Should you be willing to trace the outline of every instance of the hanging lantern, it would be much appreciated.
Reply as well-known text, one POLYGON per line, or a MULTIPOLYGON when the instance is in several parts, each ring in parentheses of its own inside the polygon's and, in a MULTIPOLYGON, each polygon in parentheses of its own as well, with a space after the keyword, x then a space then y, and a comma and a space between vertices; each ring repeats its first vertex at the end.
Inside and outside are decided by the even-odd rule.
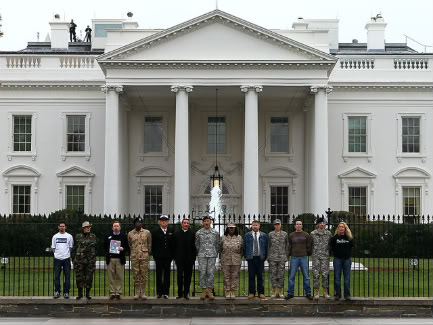
POLYGON ((211 186, 211 190, 216 186, 218 185, 220 188, 221 190, 222 188, 222 186, 223 176, 220 174, 218 166, 216 164, 214 171, 214 173, 210 176, 211 186))

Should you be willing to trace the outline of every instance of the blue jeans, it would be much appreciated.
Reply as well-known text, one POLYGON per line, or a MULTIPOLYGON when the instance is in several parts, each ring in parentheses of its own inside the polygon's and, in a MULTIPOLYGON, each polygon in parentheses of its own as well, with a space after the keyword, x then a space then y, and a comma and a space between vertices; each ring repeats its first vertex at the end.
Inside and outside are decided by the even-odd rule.
POLYGON ((70 279, 71 265, 70 258, 68 258, 63 260, 55 259, 54 260, 54 280, 55 292, 59 292, 60 294, 60 274, 62 269, 63 269, 64 277, 65 279, 63 287, 63 292, 64 294, 68 293, 69 295, 70 285, 70 279))
POLYGON ((295 279, 299 266, 303 275, 303 284, 304 290, 306 295, 311 295, 311 291, 309 273, 308 257, 306 256, 300 257, 296 257, 292 256, 290 260, 289 282, 288 291, 288 295, 294 295, 295 279))
POLYGON ((352 263, 351 258, 345 259, 334 257, 333 263, 334 269, 334 296, 337 296, 341 297, 341 274, 343 271, 344 285, 344 297, 350 296, 350 281, 351 265, 352 263))
POLYGON ((257 277, 257 291, 258 295, 263 294, 264 294, 264 283, 263 279, 264 265, 264 260, 263 260, 258 256, 254 256, 252 260, 247 260, 248 264, 248 293, 256 295, 256 275, 257 277))

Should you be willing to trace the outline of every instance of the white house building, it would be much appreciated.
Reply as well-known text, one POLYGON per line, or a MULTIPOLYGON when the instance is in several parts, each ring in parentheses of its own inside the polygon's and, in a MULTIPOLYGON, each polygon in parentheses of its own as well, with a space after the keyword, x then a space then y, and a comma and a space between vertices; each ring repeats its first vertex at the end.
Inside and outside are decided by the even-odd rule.
POLYGON ((297 214, 305 212, 322 213, 329 207, 334 210, 348 210, 360 215, 380 213, 406 215, 433 214, 433 203, 429 193, 433 163, 433 89, 432 54, 418 53, 406 44, 385 42, 386 24, 381 16, 374 17, 365 25, 368 43, 339 43, 337 19, 298 19, 291 30, 273 30, 264 28, 219 10, 215 10, 165 30, 140 29, 133 19, 93 19, 92 42, 69 43, 68 23, 55 18, 51 23, 51 35, 47 41, 31 43, 22 51, 0 52, 0 210, 0 214, 21 213, 46 213, 65 208, 80 209, 86 213, 185 214, 202 214, 207 210, 210 197, 210 176, 214 170, 217 150, 217 163, 223 178, 223 208, 226 214, 297 214))

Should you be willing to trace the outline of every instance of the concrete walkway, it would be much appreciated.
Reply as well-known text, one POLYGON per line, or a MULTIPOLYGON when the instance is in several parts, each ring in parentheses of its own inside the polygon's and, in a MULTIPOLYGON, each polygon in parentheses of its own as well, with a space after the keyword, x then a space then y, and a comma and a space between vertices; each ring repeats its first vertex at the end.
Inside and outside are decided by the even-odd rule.
MULTIPOLYGON (((416 325, 433 324, 433 319, 402 319, 390 318, 386 319, 382 318, 377 319, 375 318, 335 318, 337 319, 329 318, 198 318, 176 319, 121 319, 121 325, 135 325, 139 324, 146 325, 240 325, 279 325, 284 324, 307 325, 373 325, 377 324, 384 325, 416 325)), ((65 325, 92 325, 96 324, 119 325, 119 319, 84 319, 36 318, 0 318, 0 325, 56 325, 60 324, 65 325)))

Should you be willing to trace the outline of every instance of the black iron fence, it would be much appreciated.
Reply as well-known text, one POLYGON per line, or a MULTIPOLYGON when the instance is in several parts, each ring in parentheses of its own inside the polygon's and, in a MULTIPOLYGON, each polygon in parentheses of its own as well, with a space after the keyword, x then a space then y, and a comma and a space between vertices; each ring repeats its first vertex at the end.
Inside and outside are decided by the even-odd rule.
MULTIPOLYGON (((351 229, 354 237, 351 280, 351 294, 355 297, 430 297, 433 292, 433 226, 431 217, 402 218, 398 216, 377 216, 357 217, 342 213, 329 214, 328 228, 333 234, 340 221, 345 221, 351 229)), ((121 221, 122 231, 128 232, 132 229, 135 216, 91 216, 69 212, 62 211, 46 216, 32 216, 26 215, 0 216, 0 296, 52 296, 54 288, 53 256, 49 249, 52 236, 56 233, 59 220, 66 220, 67 231, 74 236, 80 231, 82 222, 87 220, 92 223, 92 231, 98 238, 98 256, 92 294, 96 296, 108 296, 108 275, 106 271, 103 239, 111 230, 113 218, 121 221)), ((282 229, 287 232, 294 232, 294 221, 298 218, 304 221, 304 230, 311 233, 315 228, 315 215, 304 214, 297 216, 284 215, 276 216, 224 216, 216 220, 213 225, 222 234, 227 224, 233 222, 237 224, 238 230, 242 236, 249 231, 253 219, 261 221, 261 231, 268 232, 273 230, 272 221, 277 218, 282 219, 282 229)), ((124 295, 134 295, 134 281, 129 259, 125 268, 124 295)), ((244 296, 248 295, 248 281, 247 266, 245 261, 241 268, 240 280, 237 296, 244 296)), ((148 296, 156 296, 156 286, 154 264, 151 259, 149 281, 146 291, 148 296)), ((222 270, 218 267, 215 276, 215 292, 218 297, 224 295, 222 270)), ((153 216, 144 216, 144 228, 151 231, 160 227, 153 216)), ((191 287, 191 295, 200 294, 198 271, 194 271, 191 287)), ((173 262, 170 293, 177 296, 176 270, 173 262)), ((180 228, 181 216, 172 216, 169 228, 174 231, 180 228)), ((303 296, 302 275, 298 275, 296 280, 295 295, 303 296)), ((266 262, 265 267, 265 294, 270 296, 271 286, 266 262)), ((196 232, 201 226, 201 217, 191 218, 191 228, 196 232)), ((71 276, 71 294, 76 295, 75 275, 73 270, 71 276)), ((333 295, 333 271, 331 262, 330 283, 330 294, 333 295)), ((286 266, 285 289, 288 283, 288 266, 286 266)))

